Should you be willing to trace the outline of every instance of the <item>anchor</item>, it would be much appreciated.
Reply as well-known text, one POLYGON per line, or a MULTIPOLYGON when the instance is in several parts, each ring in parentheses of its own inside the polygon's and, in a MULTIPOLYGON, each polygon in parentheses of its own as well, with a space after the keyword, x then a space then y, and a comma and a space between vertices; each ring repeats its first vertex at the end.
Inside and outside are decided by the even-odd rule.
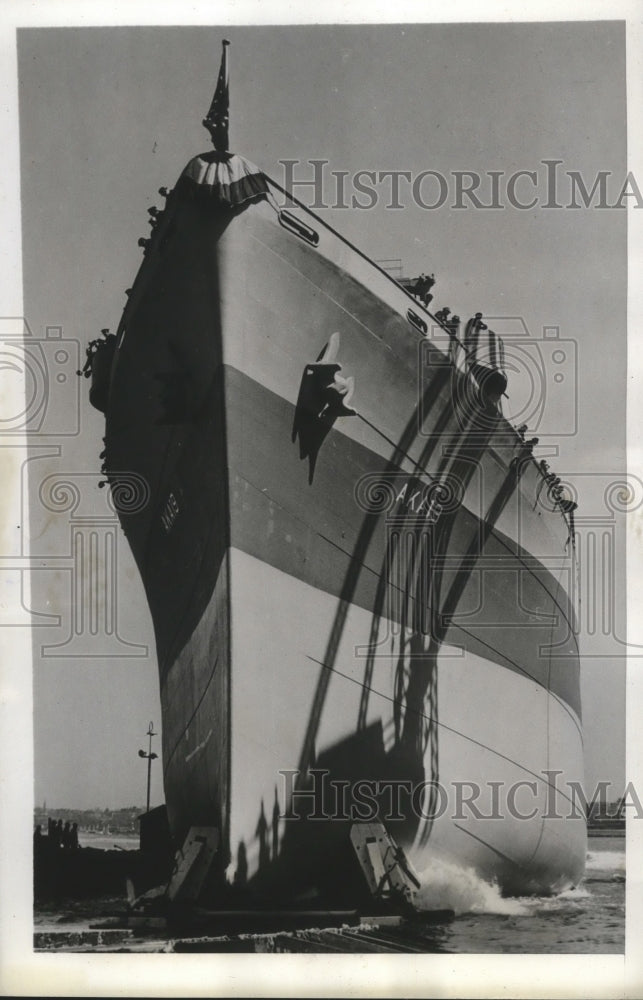
POLYGON ((339 375, 342 367, 335 359, 339 348, 340 334, 336 331, 331 336, 328 343, 315 362, 306 366, 301 379, 292 431, 292 442, 299 438, 300 459, 309 458, 309 482, 312 482, 317 456, 323 442, 337 419, 356 415, 356 410, 349 405, 353 395, 355 384, 354 377, 339 375))

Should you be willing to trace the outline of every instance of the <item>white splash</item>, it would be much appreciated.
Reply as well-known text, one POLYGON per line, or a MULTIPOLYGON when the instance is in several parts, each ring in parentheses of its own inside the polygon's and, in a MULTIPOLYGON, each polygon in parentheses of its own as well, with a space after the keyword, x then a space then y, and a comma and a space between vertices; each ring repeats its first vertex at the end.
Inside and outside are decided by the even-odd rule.
POLYGON ((600 851, 589 851, 587 855, 586 866, 586 871, 607 871, 619 874, 625 873, 625 851, 598 850, 600 851))
POLYGON ((528 914, 531 910, 526 900, 503 897, 497 884, 483 880, 472 868, 460 866, 451 862, 435 859, 424 871, 421 876, 421 886, 416 898, 417 905, 423 910, 450 909, 458 915, 466 913, 485 913, 520 916, 528 914))
POLYGON ((423 910, 450 909, 458 916, 466 914, 490 914, 515 917, 532 916, 537 913, 573 909, 584 904, 591 894, 583 887, 568 888, 552 896, 503 897, 496 881, 486 881, 471 868, 460 866, 452 862, 435 859, 421 875, 421 887, 416 898, 416 904, 423 910))

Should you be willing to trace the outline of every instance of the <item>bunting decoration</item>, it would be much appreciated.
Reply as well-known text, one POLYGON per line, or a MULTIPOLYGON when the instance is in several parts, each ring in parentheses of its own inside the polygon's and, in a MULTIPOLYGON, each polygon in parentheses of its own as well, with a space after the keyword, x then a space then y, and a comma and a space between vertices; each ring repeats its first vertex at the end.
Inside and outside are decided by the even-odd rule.
POLYGON ((179 183, 189 189, 195 197, 212 206, 223 206, 234 207, 268 193, 268 186, 265 176, 257 166, 238 154, 228 154, 224 157, 214 151, 195 156, 185 168, 179 183))

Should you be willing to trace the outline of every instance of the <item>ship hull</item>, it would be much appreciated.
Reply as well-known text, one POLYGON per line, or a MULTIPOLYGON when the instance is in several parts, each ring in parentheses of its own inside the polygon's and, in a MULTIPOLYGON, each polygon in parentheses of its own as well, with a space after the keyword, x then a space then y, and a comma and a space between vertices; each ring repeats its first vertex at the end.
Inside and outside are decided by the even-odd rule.
POLYGON ((179 190, 167 213, 165 244, 161 234, 142 269, 124 319, 112 381, 107 424, 108 473, 132 469, 148 483, 149 503, 121 518, 145 584, 156 630, 163 714, 164 783, 171 827, 179 845, 192 826, 216 826, 220 833, 219 879, 262 897, 292 899, 311 891, 346 897, 355 885, 347 839, 352 822, 382 819, 419 872, 442 860, 471 867, 509 892, 550 892, 578 882, 584 867, 586 824, 570 800, 570 785, 582 781, 582 741, 569 527, 562 515, 534 504, 542 478, 512 427, 479 401, 446 353, 409 325, 408 309, 429 326, 430 317, 365 258, 307 213, 294 213, 317 235, 316 245, 287 229, 270 203, 260 198, 240 211, 218 212, 179 190), (343 374, 355 377, 355 415, 319 416, 305 382, 330 343, 343 374), (173 374, 184 392, 168 401, 167 382, 173 374), (432 504, 430 486, 447 483, 447 496, 432 504))

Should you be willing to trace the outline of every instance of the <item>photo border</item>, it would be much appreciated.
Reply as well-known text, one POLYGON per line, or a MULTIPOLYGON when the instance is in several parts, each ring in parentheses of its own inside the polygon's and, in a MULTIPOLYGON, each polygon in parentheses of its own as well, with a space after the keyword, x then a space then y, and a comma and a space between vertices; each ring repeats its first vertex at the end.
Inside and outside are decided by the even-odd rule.
MULTIPOLYGON (((643 918, 642 866, 643 824, 627 823, 626 957, 607 955, 369 955, 366 963, 363 955, 196 956, 164 955, 46 954, 33 952, 32 873, 31 842, 24 844, 24 830, 31 830, 33 813, 32 683, 27 665, 31 659, 31 639, 27 630, 13 628, 9 637, 3 635, 0 686, 0 747, 2 802, 0 813, 0 984, 3 994, 53 996, 291 996, 596 997, 639 996, 643 980, 643 955, 639 949, 643 918)), ((397 4, 329 2, 310 16, 310 8, 286 2, 224 2, 217 5, 216 20, 220 24, 355 23, 618 20, 627 21, 628 169, 643 179, 643 131, 640 124, 640 95, 643 91, 643 27, 640 7, 632 2, 542 2, 523 5, 488 0, 484 4, 453 0, 447 5, 402 2, 397 4)), ((209 24, 215 19, 211 3, 190 3, 186 21, 177 3, 114 2, 108 4, 51 0, 42 4, 7 3, 0 14, 0 43, 3 104, 0 128, 5 194, 0 203, 1 240, 0 299, 4 315, 23 316, 22 300, 16 27, 64 26, 209 24)), ((643 284, 640 280, 643 251, 643 214, 628 204, 628 469, 643 468, 642 421, 640 393, 642 362, 638 328, 643 311, 643 284)), ((643 772, 643 742, 639 735, 643 685, 640 657, 627 656, 627 780, 640 783, 643 772)), ((635 641, 643 604, 642 519, 639 511, 628 522, 628 639, 635 641)), ((3 530, 11 531, 17 512, 3 507, 3 530)), ((8 451, 4 454, 3 477, 15 474, 8 451)))

